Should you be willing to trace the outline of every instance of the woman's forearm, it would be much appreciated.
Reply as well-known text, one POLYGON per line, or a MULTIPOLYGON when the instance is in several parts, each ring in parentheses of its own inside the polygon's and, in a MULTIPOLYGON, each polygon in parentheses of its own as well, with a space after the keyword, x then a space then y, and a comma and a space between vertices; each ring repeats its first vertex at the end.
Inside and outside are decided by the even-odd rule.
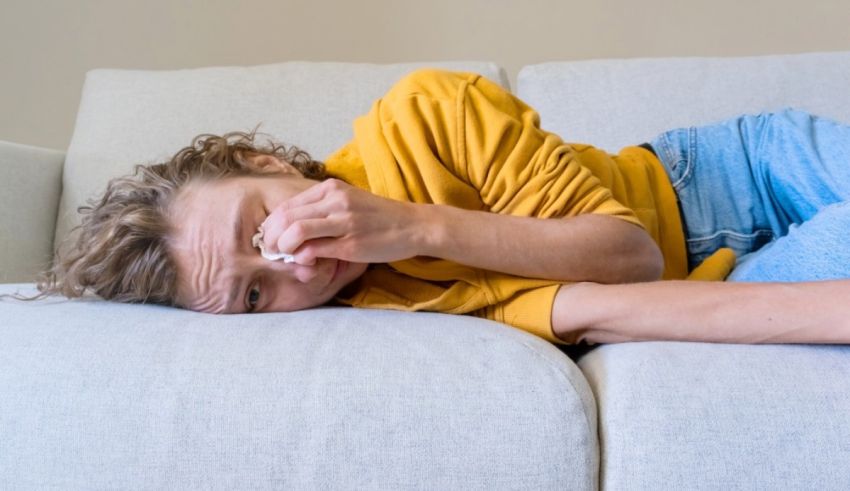
POLYGON ((665 281, 625 285, 605 285, 585 283, 562 286, 556 297, 552 315, 553 330, 556 336, 568 342, 576 343, 583 340, 593 343, 657 340, 692 341, 727 343, 850 343, 850 280, 796 283, 768 283, 665 281))
POLYGON ((657 246, 648 234, 638 227, 620 219, 603 215, 589 214, 568 218, 547 219, 514 216, 468 210, 442 205, 422 205, 423 219, 428 231, 427 250, 422 254, 446 259, 470 266, 526 277, 564 281, 591 281, 601 283, 648 281, 660 278, 663 266, 663 259, 657 246))

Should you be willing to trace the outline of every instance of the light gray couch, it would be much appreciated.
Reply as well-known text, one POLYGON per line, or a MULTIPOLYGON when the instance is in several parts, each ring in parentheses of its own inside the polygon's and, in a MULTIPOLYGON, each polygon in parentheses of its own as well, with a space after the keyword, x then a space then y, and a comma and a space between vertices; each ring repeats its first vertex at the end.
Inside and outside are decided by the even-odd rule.
MULTIPOLYGON (((93 298, 71 301, 56 298, 35 303, 0 300, 0 489, 845 489, 850 487, 850 349, 838 346, 751 346, 656 342, 607 345, 588 350, 558 347, 508 326, 472 317, 330 307, 294 313, 217 316, 155 306, 113 304, 93 298)), ((0 142, 0 282, 0 293, 32 292, 31 275, 48 261, 53 245, 76 221, 73 210, 114 176, 129 172, 133 164, 164 159, 199 133, 250 129, 255 125, 322 158, 351 137, 350 122, 399 77, 418 65, 477 71, 508 86, 503 69, 485 62, 396 65, 301 63, 172 71, 93 70, 87 75, 73 138, 67 154, 0 142)), ((543 126, 570 141, 587 142, 610 150, 647 140, 664 129, 790 105, 850 123, 850 52, 749 58, 608 60, 526 66, 519 75, 516 93, 540 111, 543 126)))

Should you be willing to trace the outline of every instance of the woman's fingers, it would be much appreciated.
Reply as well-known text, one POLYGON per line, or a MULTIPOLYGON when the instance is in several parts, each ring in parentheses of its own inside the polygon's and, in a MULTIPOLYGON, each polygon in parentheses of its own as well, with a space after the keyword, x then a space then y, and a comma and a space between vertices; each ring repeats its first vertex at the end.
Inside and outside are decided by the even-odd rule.
POLYGON ((328 194, 338 189, 341 189, 348 185, 337 179, 331 178, 312 186, 277 206, 282 210, 287 210, 316 203, 325 200, 328 194))
POLYGON ((307 220, 323 219, 328 217, 330 213, 330 204, 325 202, 321 202, 303 206, 287 210, 281 210, 277 208, 271 213, 262 224, 263 232, 263 238, 266 245, 270 247, 270 252, 288 252, 276 249, 281 236, 294 224, 307 220))
POLYGON ((348 261, 340 253, 340 245, 339 238, 334 238, 320 238, 312 239, 302 245, 294 254, 296 263, 304 265, 313 265, 318 258, 334 258, 348 261))
POLYGON ((281 252, 273 248, 278 239, 292 224, 308 219, 327 218, 339 205, 339 200, 332 199, 331 194, 348 186, 341 181, 334 179, 329 179, 323 182, 313 186, 286 201, 276 205, 261 225, 264 232, 264 240, 266 244, 271 246, 271 252, 281 252))
POLYGON ((277 240, 278 251, 291 254, 294 250, 296 257, 305 251, 297 251, 302 244, 313 239, 322 238, 336 238, 345 235, 348 225, 345 220, 337 218, 319 218, 317 219, 305 219, 295 222, 284 231, 277 240))

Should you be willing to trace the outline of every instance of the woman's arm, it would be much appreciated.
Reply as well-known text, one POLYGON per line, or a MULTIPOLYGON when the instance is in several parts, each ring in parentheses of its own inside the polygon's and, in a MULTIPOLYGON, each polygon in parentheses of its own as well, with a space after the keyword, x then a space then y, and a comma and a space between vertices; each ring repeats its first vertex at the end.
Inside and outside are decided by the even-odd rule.
POLYGON ((655 243, 644 230, 619 218, 594 214, 584 214, 569 218, 542 219, 468 210, 449 206, 403 202, 380 197, 335 179, 329 179, 277 206, 263 224, 267 247, 271 253, 283 252, 294 254, 299 264, 311 264, 319 257, 329 257, 358 262, 392 262, 416 256, 438 257, 466 265, 526 277, 564 281, 625 282, 658 280, 662 271, 663 259, 655 243))
POLYGON ((850 344, 850 309, 847 302, 850 297, 850 280, 797 283, 767 283, 668 281, 623 285, 604 285, 589 283, 562 286, 557 295, 552 314, 553 331, 557 337, 571 343, 577 343, 582 340, 593 343, 658 340, 693 341, 727 343, 805 343, 850 344))
POLYGON ((595 214, 586 214, 568 218, 545 219, 530 217, 522 217, 468 210, 442 205, 416 205, 424 216, 420 219, 425 225, 425 246, 420 255, 439 257, 470 266, 524 277, 565 281, 591 281, 601 283, 615 283, 659 280, 663 269, 663 259, 657 245, 644 230, 619 218, 595 214))

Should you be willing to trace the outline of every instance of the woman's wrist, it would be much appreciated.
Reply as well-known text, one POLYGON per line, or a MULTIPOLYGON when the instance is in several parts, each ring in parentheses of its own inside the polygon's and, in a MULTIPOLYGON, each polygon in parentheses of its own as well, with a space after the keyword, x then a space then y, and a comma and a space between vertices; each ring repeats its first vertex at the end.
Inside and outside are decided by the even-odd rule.
POLYGON ((411 235, 414 244, 414 248, 418 251, 418 255, 434 257, 444 257, 443 252, 446 241, 445 239, 448 235, 446 224, 447 224, 447 214, 451 212, 451 207, 443 205, 429 204, 414 204, 414 219, 412 222, 414 225, 411 235))

